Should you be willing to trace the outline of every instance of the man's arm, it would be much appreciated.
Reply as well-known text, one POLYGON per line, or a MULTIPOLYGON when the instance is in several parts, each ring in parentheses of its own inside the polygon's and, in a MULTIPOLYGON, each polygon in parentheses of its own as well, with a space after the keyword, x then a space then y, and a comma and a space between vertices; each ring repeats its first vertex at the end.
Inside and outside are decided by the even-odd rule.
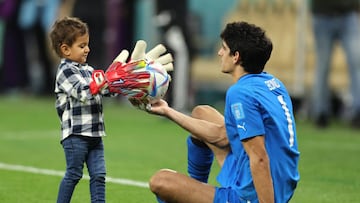
POLYGON ((179 112, 172 108, 168 106, 167 102, 161 99, 158 103, 152 104, 150 109, 148 109, 149 113, 165 116, 193 135, 202 140, 209 143, 221 148, 228 146, 228 140, 226 136, 226 132, 222 115, 220 115, 214 111, 210 111, 204 107, 199 107, 194 109, 191 116, 179 112), (205 115, 207 119, 202 119, 205 115))
POLYGON ((250 138, 242 142, 245 150, 248 155, 250 160, 250 164, 251 172, 255 188, 257 193, 258 199, 260 203, 274 203, 274 192, 273 185, 270 168, 270 163, 268 155, 266 151, 264 140, 264 136, 255 136, 257 137, 250 138))

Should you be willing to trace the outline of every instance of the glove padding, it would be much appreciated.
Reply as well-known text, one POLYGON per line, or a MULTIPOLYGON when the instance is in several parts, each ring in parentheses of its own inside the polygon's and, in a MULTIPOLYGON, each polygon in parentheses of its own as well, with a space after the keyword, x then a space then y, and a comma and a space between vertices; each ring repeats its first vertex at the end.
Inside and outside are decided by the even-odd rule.
POLYGON ((89 85, 91 94, 94 95, 99 93, 103 91, 108 86, 107 82, 105 78, 105 74, 103 70, 94 70, 92 73, 92 80, 89 85))
POLYGON ((118 93, 125 96, 129 98, 134 98, 142 100, 148 95, 149 91, 149 85, 151 81, 151 75, 146 69, 146 65, 154 63, 159 63, 168 71, 173 71, 173 66, 172 62, 173 60, 172 55, 169 53, 162 55, 166 52, 166 48, 161 44, 157 45, 152 49, 149 52, 145 53, 146 47, 147 45, 145 41, 139 40, 136 44, 130 58, 129 63, 125 63, 130 53, 126 50, 123 50, 114 60, 105 73, 106 82, 109 88, 109 92, 118 93))
MULTIPOLYGON (((173 66, 172 61, 173 63, 173 58, 171 54, 170 53, 166 53, 167 49, 166 48, 163 44, 159 44, 157 45, 149 51, 145 53, 147 47, 147 43, 143 40, 138 40, 136 43, 132 53, 131 52, 130 62, 132 62, 140 60, 145 60, 148 64, 155 63, 160 63, 165 69, 168 72, 173 70, 173 66)), ((125 62, 126 58, 125 60, 122 62, 125 62)))
POLYGON ((142 98, 148 94, 148 90, 151 78, 151 74, 145 69, 147 63, 143 60, 137 61, 128 63, 114 62, 108 69, 105 74, 105 76, 108 86, 110 92, 118 93, 125 96, 129 97, 142 98))
POLYGON ((141 99, 133 97, 129 97, 128 99, 131 104, 135 107, 141 110, 146 111, 150 111, 151 109, 151 105, 149 101, 145 98, 141 98, 141 99))
POLYGON ((166 51, 165 45, 159 44, 145 54, 145 59, 149 64, 154 63, 160 63, 164 68, 167 72, 172 71, 173 71, 173 58, 171 54, 170 53, 164 54, 166 51))

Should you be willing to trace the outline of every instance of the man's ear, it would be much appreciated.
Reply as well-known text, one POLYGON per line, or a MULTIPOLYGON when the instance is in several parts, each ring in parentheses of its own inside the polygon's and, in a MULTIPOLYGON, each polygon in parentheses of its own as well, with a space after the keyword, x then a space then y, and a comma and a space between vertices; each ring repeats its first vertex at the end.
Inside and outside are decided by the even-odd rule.
POLYGON ((237 50, 234 54, 233 59, 233 63, 236 64, 240 64, 241 66, 241 57, 239 52, 237 50))
POLYGON ((70 47, 68 45, 64 44, 63 43, 60 47, 60 49, 63 55, 65 56, 69 56, 71 53, 70 47))

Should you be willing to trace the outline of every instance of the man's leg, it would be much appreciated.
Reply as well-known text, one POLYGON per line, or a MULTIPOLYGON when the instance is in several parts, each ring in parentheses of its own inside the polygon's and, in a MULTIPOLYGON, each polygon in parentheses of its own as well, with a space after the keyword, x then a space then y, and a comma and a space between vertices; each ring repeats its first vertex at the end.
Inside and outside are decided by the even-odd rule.
POLYGON ((160 203, 167 203, 162 200, 157 196, 156 195, 157 202, 160 203))
POLYGON ((178 173, 174 171, 166 169, 162 169, 152 176, 149 184, 150 186, 150 190, 160 198, 162 202, 166 202, 171 203, 171 202, 186 203, 206 203, 213 202, 214 197, 215 193, 215 187, 198 181, 183 174, 178 173))
POLYGON ((190 135, 187 139, 188 157, 188 174, 193 178, 197 180, 202 182, 207 183, 210 171, 214 156, 213 153, 209 147, 203 142, 191 136, 190 135))
MULTIPOLYGON (((208 105, 199 105, 194 108, 191 116, 195 118, 204 120, 221 125, 225 125, 224 116, 218 111, 214 108, 208 105)), ((229 151, 229 146, 220 148, 213 145, 209 143, 203 141, 192 135, 197 140, 206 144, 212 151, 220 167, 222 167, 224 161, 229 151)), ((219 139, 224 139, 228 143, 227 137, 220 138, 219 134, 219 139)), ((202 144, 197 144, 200 145, 202 144)))
MULTIPOLYGON (((152 192, 156 194, 159 203, 168 202, 166 203, 177 202, 185 202, 189 203, 194 202, 198 203, 207 202, 212 202, 215 194, 215 187, 203 183, 208 177, 211 165, 210 157, 212 161, 214 155, 221 167, 229 150, 228 146, 224 148, 219 148, 211 144, 204 142, 193 135, 192 138, 188 138, 187 142, 188 146, 188 169, 190 176, 199 179, 199 181, 182 174, 180 174, 170 170, 161 170, 152 177, 150 181, 150 188, 152 192)), ((212 107, 205 105, 201 105, 194 108, 192 112, 192 117, 216 123, 220 125, 224 125, 224 118, 222 114, 212 107)))

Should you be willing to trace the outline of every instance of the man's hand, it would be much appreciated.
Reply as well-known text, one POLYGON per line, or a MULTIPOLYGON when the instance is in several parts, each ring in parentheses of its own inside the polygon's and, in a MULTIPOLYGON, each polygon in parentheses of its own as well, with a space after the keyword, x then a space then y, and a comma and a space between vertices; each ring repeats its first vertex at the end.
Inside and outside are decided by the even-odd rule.
POLYGON ((160 115, 165 115, 166 111, 167 108, 171 108, 168 105, 168 104, 165 100, 161 99, 156 102, 152 104, 151 105, 149 109, 148 110, 149 113, 160 115))
POLYGON ((135 107, 141 110, 145 111, 149 111, 151 108, 151 104, 146 99, 146 98, 139 99, 134 97, 129 97, 128 99, 131 104, 135 107))
POLYGON ((164 100, 163 99, 159 100, 155 103, 150 104, 148 100, 146 98, 142 99, 139 99, 131 97, 127 99, 129 100, 129 102, 135 107, 139 109, 147 112, 151 114, 159 115, 164 116, 166 108, 171 108, 167 105, 169 104, 164 100))

